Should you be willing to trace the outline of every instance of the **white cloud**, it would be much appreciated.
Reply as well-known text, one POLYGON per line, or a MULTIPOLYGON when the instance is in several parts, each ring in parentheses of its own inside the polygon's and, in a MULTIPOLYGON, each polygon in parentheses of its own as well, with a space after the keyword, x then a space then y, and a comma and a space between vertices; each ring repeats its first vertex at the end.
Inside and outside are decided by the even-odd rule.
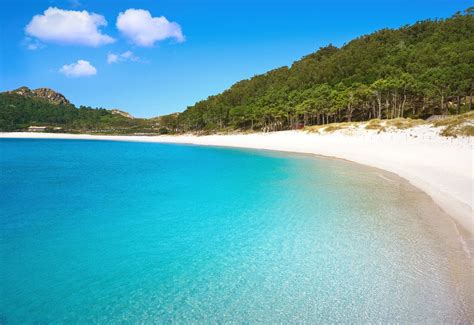
POLYGON ((124 12, 118 14, 116 25, 119 30, 136 45, 148 47, 153 46, 155 42, 164 40, 170 38, 174 38, 177 42, 182 42, 185 40, 180 25, 174 22, 169 22, 164 16, 158 17, 152 17, 149 11, 141 9, 128 9, 124 12))
POLYGON ((39 48, 39 45, 34 43, 30 44, 28 44, 27 47, 28 50, 35 50, 39 48))
POLYGON ((127 51, 123 53, 122 52, 121 57, 125 59, 129 59, 133 60, 134 58, 133 52, 129 51, 127 51))
POLYGON ((36 39, 33 39, 29 37, 25 37, 21 43, 26 49, 31 50, 35 50, 43 48, 44 46, 41 42, 36 39))
POLYGON ((70 6, 74 8, 78 8, 78 7, 82 6, 82 3, 78 0, 69 0, 69 2, 70 6))
POLYGON ((87 61, 83 60, 79 60, 75 63, 65 65, 59 69, 59 72, 67 76, 68 77, 82 77, 96 75, 98 70, 87 61))
POLYGON ((44 42, 50 42, 64 44, 73 44, 89 46, 98 46, 111 43, 115 41, 113 38, 101 32, 100 27, 107 25, 107 22, 103 16, 85 11, 64 10, 54 7, 50 7, 41 15, 35 15, 26 27, 25 31, 29 36, 34 37, 44 42))
POLYGON ((119 55, 111 53, 110 52, 107 56, 107 62, 108 64, 117 63, 119 60, 119 55))
POLYGON ((141 62, 140 58, 134 55, 133 52, 128 50, 120 54, 110 53, 107 56, 107 63, 109 64, 121 62, 126 61, 141 62))

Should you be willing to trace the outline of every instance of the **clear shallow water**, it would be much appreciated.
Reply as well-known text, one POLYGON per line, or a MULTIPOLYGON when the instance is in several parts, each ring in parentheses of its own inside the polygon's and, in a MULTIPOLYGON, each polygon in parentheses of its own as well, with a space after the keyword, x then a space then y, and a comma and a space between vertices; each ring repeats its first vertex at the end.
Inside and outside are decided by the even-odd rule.
POLYGON ((0 140, 0 218, 1 222, 0 323, 97 322, 226 322, 346 322, 350 321, 435 322, 467 322, 472 316, 472 265, 463 252, 453 223, 435 207, 429 198, 392 175, 344 161, 265 152, 158 144, 63 140, 0 140))

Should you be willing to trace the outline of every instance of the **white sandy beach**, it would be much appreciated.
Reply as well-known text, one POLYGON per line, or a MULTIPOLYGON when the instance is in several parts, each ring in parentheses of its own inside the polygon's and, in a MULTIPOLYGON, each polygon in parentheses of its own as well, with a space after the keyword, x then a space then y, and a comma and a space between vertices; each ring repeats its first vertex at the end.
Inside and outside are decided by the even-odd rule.
POLYGON ((359 129, 340 131, 327 134, 316 134, 299 131, 287 131, 268 133, 198 136, 192 135, 166 136, 113 136, 31 133, 0 133, 0 138, 34 138, 108 140, 171 143, 261 149, 312 154, 340 158, 392 172, 406 179, 415 186, 428 194, 447 213, 472 234, 474 230, 473 205, 474 198, 473 157, 473 138, 448 138, 439 136, 439 130, 425 125, 409 129, 378 133, 371 131, 359 129))

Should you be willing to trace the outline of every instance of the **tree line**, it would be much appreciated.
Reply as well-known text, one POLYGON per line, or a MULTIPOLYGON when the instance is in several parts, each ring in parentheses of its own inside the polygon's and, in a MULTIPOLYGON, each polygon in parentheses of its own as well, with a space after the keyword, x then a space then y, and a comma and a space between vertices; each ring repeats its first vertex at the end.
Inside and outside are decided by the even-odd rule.
POLYGON ((328 45, 294 63, 289 67, 282 67, 237 83, 222 93, 208 98, 189 107, 182 113, 161 117, 160 124, 171 132, 210 131, 230 129, 274 131, 334 122, 367 120, 374 118, 387 119, 401 117, 424 118, 434 114, 456 114, 472 109, 472 97, 474 69, 474 25, 473 8, 469 8, 462 13, 458 12, 449 18, 422 21, 396 29, 385 29, 355 39, 340 48, 328 45))

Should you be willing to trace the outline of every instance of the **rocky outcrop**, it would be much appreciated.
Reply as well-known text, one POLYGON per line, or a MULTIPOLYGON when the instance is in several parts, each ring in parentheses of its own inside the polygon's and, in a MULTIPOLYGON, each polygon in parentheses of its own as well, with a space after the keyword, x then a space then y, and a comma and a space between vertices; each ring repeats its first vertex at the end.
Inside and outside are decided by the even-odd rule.
POLYGON ((69 105, 70 103, 68 99, 63 95, 48 88, 39 88, 32 91, 36 96, 42 98, 46 99, 52 103, 55 104, 69 105))
POLYGON ((134 119, 134 117, 130 114, 124 111, 122 111, 117 109, 113 109, 111 110, 112 114, 119 115, 123 116, 124 117, 131 119, 134 119))
POLYGON ((67 100, 65 96, 51 89, 47 88, 39 88, 32 90, 27 87, 20 87, 20 88, 7 92, 10 93, 17 94, 22 96, 29 97, 35 97, 44 99, 54 104, 59 105, 70 105, 71 103, 67 100))

